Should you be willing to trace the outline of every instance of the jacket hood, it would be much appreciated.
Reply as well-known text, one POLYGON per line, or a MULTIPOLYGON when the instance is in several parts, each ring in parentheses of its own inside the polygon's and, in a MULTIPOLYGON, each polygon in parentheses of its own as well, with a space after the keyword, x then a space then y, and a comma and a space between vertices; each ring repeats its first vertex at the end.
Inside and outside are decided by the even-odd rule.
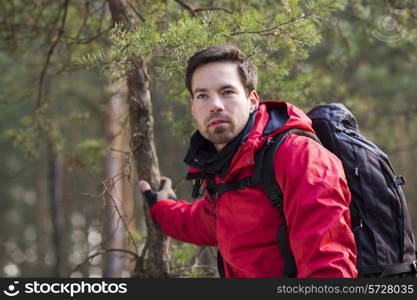
POLYGON ((250 141, 257 145, 256 150, 259 149, 259 140, 262 144, 266 138, 270 136, 273 137, 282 132, 291 128, 297 128, 307 130, 314 133, 311 120, 302 110, 287 102, 279 101, 264 101, 260 103, 257 117, 255 121, 254 129, 248 139, 250 141))

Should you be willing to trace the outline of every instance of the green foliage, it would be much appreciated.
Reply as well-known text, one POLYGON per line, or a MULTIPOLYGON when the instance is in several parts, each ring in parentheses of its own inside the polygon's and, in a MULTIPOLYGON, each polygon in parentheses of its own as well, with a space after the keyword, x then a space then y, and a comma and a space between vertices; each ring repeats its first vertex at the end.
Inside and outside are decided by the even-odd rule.
POLYGON ((101 163, 106 154, 106 146, 107 142, 103 139, 87 139, 87 140, 80 142, 77 147, 78 152, 80 156, 81 162, 83 167, 98 174, 102 169, 101 163))
POLYGON ((62 152, 64 144, 64 139, 56 122, 53 121, 47 111, 47 106, 44 106, 43 109, 37 110, 32 114, 23 116, 20 122, 21 126, 17 128, 11 128, 4 131, 3 137, 11 141, 15 147, 23 149, 31 158, 37 158, 42 150, 45 140, 53 146, 55 151, 58 153, 62 152))
MULTIPOLYGON (((8 55, 4 52, 0 51, 0 69, 4 71, 0 77, 0 87, 3 87, 0 91, 0 105, 11 105, 26 102, 32 98, 33 92, 32 90, 23 87, 28 87, 32 86, 29 78, 24 74, 29 71, 28 66, 23 63, 20 63, 8 55)), ((2 43, 0 43, 1 48, 2 43)))
POLYGON ((217 272, 208 266, 198 265, 198 259, 197 254, 199 247, 191 244, 185 243, 181 243, 176 241, 172 241, 170 249, 171 249, 170 269, 174 277, 194 277, 198 278, 205 277, 218 277, 217 272))
MULTIPOLYGON (((417 59, 417 24, 414 7, 408 2, 389 1, 368 3, 370 1, 351 1, 345 10, 340 12, 323 26, 323 42, 312 50, 306 63, 318 73, 310 88, 310 97, 314 103, 338 101, 346 104, 357 117, 362 134, 368 137, 389 154, 397 172, 414 181, 415 177, 414 171, 407 166, 416 164, 416 154, 417 136, 415 130, 417 109, 415 91, 417 84, 417 72, 415 66, 417 59)), ((415 221, 417 205, 415 201, 417 193, 416 184, 406 184, 404 189, 412 216, 415 221)))
POLYGON ((145 243, 145 238, 147 237, 136 229, 130 229, 130 232, 128 238, 129 242, 133 243, 133 245, 139 245, 145 243), (131 238, 134 240, 130 241, 129 239, 131 238))
MULTIPOLYGON (((155 1, 140 8, 154 12, 144 22, 140 23, 133 31, 127 31, 120 25, 115 28, 111 37, 112 46, 108 51, 102 50, 81 58, 79 62, 90 66, 111 67, 118 63, 128 71, 130 59, 137 56, 142 58, 152 66, 153 77, 165 79, 171 81, 173 86, 178 87, 178 81, 182 82, 183 76, 179 78, 178 74, 184 75, 184 70, 187 58, 197 51, 212 45, 227 43, 237 44, 244 52, 248 54, 253 62, 260 67, 260 72, 266 78, 274 78, 278 81, 293 80, 288 77, 292 70, 298 63, 308 57, 308 49, 320 42, 319 21, 323 18, 328 18, 331 13, 343 7, 347 1, 340 1, 318 0, 301 4, 297 1, 283 1, 282 5, 268 5, 270 1, 256 1, 238 2, 220 1, 216 4, 225 10, 209 10, 191 14, 187 9, 179 13, 178 7, 173 7, 172 1, 155 1)), ((303 97, 294 86, 300 87, 300 83, 283 84, 280 88, 278 96, 288 96, 294 98, 303 97)), ((262 94, 277 96, 275 86, 269 84, 261 85, 262 94)), ((210 7, 209 1, 196 1, 192 7, 210 7)))
MULTIPOLYGON (((101 192, 102 160, 106 150, 104 127, 106 121, 105 106, 110 97, 105 88, 109 79, 127 75, 132 57, 141 57, 146 61, 150 75, 154 104, 160 108, 154 111, 156 123, 161 133, 157 138, 162 147, 158 149, 159 156, 166 166, 165 172, 175 174, 174 182, 179 181, 182 155, 180 141, 185 144, 194 128, 189 111, 189 95, 184 85, 184 70, 187 58, 195 52, 214 44, 233 43, 240 47, 258 67, 260 79, 258 89, 262 99, 285 100, 307 109, 319 103, 337 101, 345 103, 357 116, 362 133, 372 139, 392 156, 395 168, 409 180, 405 190, 416 225, 417 187, 413 166, 417 163, 417 130, 415 90, 417 83, 417 25, 414 0, 382 1, 310 0, 306 1, 288 0, 210 1, 206 0, 188 1, 194 12, 171 0, 131 0, 131 17, 137 21, 132 32, 119 25, 110 30, 112 23, 105 1, 69 1, 66 24, 60 41, 55 48, 45 75, 44 100, 36 110, 40 75, 51 47, 58 37, 63 1, 4 0, 0 6, 0 67, 3 71, 0 77, 0 140, 4 169, 0 170, 2 194, 0 228, 15 228, 14 233, 3 229, 0 233, 5 241, 20 241, 12 248, 32 252, 35 244, 19 238, 21 232, 34 225, 32 198, 34 163, 45 158, 50 145, 66 163, 69 189, 74 185, 77 194, 97 188, 97 194, 101 192), (168 130, 173 130, 174 137, 169 137, 168 130), (83 71, 87 67, 99 70, 83 71), (27 223, 17 222, 23 218, 27 223)), ((206 269, 196 267, 198 246, 173 242, 171 268, 179 276, 200 277, 217 275, 206 269)), ((92 219, 102 207, 100 201, 85 201, 70 193, 71 208, 92 219)), ((10 254, 0 256, 0 267, 12 260, 19 265, 10 254)), ((143 242, 143 233, 132 232, 133 239, 139 244, 143 242)), ((29 264, 29 268, 39 276, 39 269, 29 264)))

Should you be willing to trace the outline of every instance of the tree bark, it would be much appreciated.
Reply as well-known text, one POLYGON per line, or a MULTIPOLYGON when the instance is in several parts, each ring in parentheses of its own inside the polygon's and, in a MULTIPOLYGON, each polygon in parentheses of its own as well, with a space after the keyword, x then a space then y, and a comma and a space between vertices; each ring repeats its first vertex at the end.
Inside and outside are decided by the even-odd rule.
MULTIPOLYGON (((160 175, 158 161, 155 148, 153 128, 152 104, 149 86, 149 79, 144 61, 139 57, 131 58, 132 67, 127 77, 129 111, 131 131, 131 139, 130 143, 136 164, 136 168, 139 179, 143 179, 149 182, 154 191, 159 187, 160 175)), ((147 230, 147 236, 146 245, 142 254, 143 262, 137 265, 135 276, 142 277, 159 278, 168 276, 168 271, 166 238, 149 217, 146 201, 144 201, 147 230)), ((130 15, 127 3, 123 0, 108 0, 110 10, 114 23, 124 24, 126 30, 134 30, 134 23, 133 19, 130 15)))
MULTIPOLYGON (((125 166, 125 172, 126 176, 123 181, 123 191, 124 195, 123 210, 124 210, 127 229, 130 233, 137 232, 136 222, 135 218, 136 214, 134 183, 138 181, 137 180, 135 172, 135 166, 128 164, 130 165, 125 166)), ((137 243, 130 235, 125 241, 125 249, 135 253, 139 252, 137 243)), ((131 273, 135 271, 136 261, 130 257, 127 261, 127 270, 131 273)), ((127 135, 123 135, 124 140, 126 145, 128 145, 128 140, 129 140, 127 135)))
MULTIPOLYGON (((123 180, 124 180, 123 167, 124 153, 126 146, 126 142, 123 137, 124 131, 122 124, 126 111, 123 95, 123 86, 122 82, 118 82, 109 87, 113 95, 108 105, 108 113, 107 132, 110 148, 107 154, 106 161, 105 200, 105 211, 103 223, 106 249, 124 249, 124 236, 125 230, 123 220, 124 215, 123 210, 124 195, 123 191, 124 187, 123 180)), ((124 263, 123 254, 116 252, 107 252, 104 256, 104 264, 103 277, 110 278, 121 277, 124 267, 124 263)))

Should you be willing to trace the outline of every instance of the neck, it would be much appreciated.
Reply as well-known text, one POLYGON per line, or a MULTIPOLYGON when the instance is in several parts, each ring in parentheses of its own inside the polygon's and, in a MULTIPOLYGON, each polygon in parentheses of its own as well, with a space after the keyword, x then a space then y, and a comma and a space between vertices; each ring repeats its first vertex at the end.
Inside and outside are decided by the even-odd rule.
POLYGON ((215 149, 216 147, 217 152, 219 152, 227 145, 225 144, 214 144, 215 149))

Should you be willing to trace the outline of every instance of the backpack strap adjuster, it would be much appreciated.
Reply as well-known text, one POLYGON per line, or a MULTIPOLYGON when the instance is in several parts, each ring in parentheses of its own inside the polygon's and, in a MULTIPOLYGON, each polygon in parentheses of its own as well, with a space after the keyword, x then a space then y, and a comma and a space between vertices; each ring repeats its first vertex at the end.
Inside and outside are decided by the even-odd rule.
POLYGON ((403 176, 399 176, 394 179, 394 180, 396 184, 396 185, 400 186, 398 185, 404 185, 406 182, 405 178, 403 176))
POLYGON ((417 273, 417 261, 413 261, 411 264, 412 268, 412 271, 417 273))

